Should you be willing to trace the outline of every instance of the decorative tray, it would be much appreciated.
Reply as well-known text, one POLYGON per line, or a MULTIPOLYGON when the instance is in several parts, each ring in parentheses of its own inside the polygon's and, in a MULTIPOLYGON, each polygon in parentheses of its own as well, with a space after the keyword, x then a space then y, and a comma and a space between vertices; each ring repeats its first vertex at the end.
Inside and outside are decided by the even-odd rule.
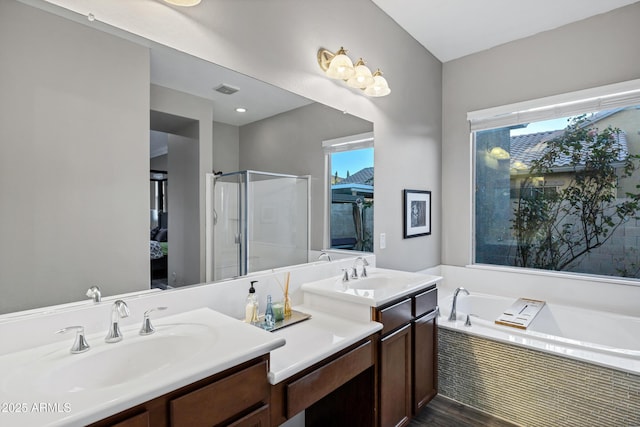
POLYGON ((275 331, 311 318, 311 315, 309 314, 294 310, 291 310, 291 316, 280 321, 276 321, 272 327, 266 324, 264 320, 264 315, 259 316, 258 321, 255 326, 259 327, 268 331, 275 331))

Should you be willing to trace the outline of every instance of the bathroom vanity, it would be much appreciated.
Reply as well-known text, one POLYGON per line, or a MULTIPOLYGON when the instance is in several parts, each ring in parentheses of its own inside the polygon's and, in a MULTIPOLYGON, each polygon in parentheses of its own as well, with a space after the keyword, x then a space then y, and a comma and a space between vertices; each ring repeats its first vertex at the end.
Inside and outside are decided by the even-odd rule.
POLYGON ((370 269, 367 276, 356 279, 332 278, 304 284, 305 300, 310 304, 345 313, 352 313, 362 305, 370 309, 370 319, 383 324, 376 348, 377 425, 381 427, 407 425, 412 417, 437 394, 437 283, 442 277, 382 269, 370 269))
MULTIPOLYGON (((28 426, 112 426, 127 427, 150 426, 278 426, 304 412, 305 425, 386 426, 403 425, 436 394, 435 355, 435 306, 438 277, 371 268, 369 276, 343 283, 339 271, 354 260, 344 260, 296 269, 298 300, 293 308, 310 315, 309 319, 270 333, 210 307, 224 308, 224 298, 241 301, 245 287, 234 281, 125 298, 133 316, 123 320, 121 342, 105 343, 105 324, 113 304, 109 302, 74 308, 64 308, 0 323, 0 333, 19 337, 0 353, 0 401, 21 404, 22 413, 0 414, 0 424, 28 426), (84 326, 91 349, 79 354, 70 354, 73 336, 54 334, 55 330, 75 324, 84 326), (139 335, 142 313, 159 306, 171 307, 152 320, 156 331, 150 335, 139 335), (43 412, 33 411, 32 404, 48 405, 43 412)), ((258 277, 264 293, 274 272, 258 277)))

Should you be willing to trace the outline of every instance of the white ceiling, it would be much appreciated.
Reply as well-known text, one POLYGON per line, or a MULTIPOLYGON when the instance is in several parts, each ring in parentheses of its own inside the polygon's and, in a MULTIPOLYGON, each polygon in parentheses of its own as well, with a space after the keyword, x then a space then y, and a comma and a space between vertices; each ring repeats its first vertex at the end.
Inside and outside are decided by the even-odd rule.
POLYGON ((441 61, 445 62, 558 27, 637 2, 639 0, 371 0, 441 61))

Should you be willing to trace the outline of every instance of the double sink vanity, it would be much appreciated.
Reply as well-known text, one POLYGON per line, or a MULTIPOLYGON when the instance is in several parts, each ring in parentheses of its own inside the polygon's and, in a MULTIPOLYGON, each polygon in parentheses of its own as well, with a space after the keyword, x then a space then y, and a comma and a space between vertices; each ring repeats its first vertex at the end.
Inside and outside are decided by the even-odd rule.
MULTIPOLYGON (((359 278, 349 278, 334 271, 341 266, 339 261, 322 265, 324 278, 292 284, 295 310, 311 315, 308 320, 271 332, 245 323, 223 309, 225 302, 220 292, 245 284, 211 284, 137 297, 126 301, 137 313, 163 305, 175 308, 162 313, 152 313, 153 333, 141 334, 142 317, 122 325, 122 342, 105 343, 105 330, 84 334, 90 350, 71 355, 73 333, 56 336, 43 345, 20 337, 21 344, 0 355, 0 425, 41 426, 197 426, 202 425, 277 426, 304 412, 305 425, 349 425, 394 426, 407 424, 411 417, 436 394, 436 284, 441 277, 369 267, 366 277, 358 266, 359 278), (206 306, 190 307, 185 301, 199 301, 206 306)), ((58 329, 72 325, 87 326, 86 331, 97 330, 95 318, 108 314, 113 303, 104 301, 94 306, 37 316, 11 318, 0 322, 0 330, 29 334, 32 327, 58 329)), ((352 265, 352 259, 342 262, 342 266, 352 265)))

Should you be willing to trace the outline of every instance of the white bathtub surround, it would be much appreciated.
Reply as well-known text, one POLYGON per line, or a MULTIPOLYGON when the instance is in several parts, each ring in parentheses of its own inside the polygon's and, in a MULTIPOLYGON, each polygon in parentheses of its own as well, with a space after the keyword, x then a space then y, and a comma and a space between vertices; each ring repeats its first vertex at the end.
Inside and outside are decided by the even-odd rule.
POLYGON ((439 287, 445 293, 452 293, 454 289, 461 286, 472 292, 517 298, 524 297, 542 300, 551 303, 619 314, 640 318, 640 281, 596 276, 578 275, 546 271, 521 269, 495 266, 471 266, 463 267, 443 265, 423 271, 426 273, 440 275, 444 278, 439 287))
POLYGON ((494 320, 516 300, 514 298, 475 293, 468 295, 459 294, 457 304, 457 322, 447 321, 452 303, 452 295, 440 293, 439 302, 442 317, 439 323, 440 327, 549 353, 640 375, 640 318, 619 315, 547 303, 526 330, 495 324, 494 320), (472 327, 464 326, 466 315, 470 315, 472 327))
POLYGON ((635 426, 640 425, 640 376, 506 343, 440 327, 438 340, 439 350, 439 394, 522 426, 559 426, 574 427, 635 426))
POLYGON ((494 415, 522 425, 565 425, 569 426, 640 425, 640 333, 640 318, 566 306, 548 302, 526 330, 495 324, 494 320, 518 298, 483 294, 471 289, 469 296, 459 294, 457 304, 457 319, 454 323, 447 320, 452 303, 452 293, 440 290, 439 301, 442 316, 439 321, 439 385, 441 394, 494 415), (469 314, 472 326, 465 326, 464 321, 469 314))

